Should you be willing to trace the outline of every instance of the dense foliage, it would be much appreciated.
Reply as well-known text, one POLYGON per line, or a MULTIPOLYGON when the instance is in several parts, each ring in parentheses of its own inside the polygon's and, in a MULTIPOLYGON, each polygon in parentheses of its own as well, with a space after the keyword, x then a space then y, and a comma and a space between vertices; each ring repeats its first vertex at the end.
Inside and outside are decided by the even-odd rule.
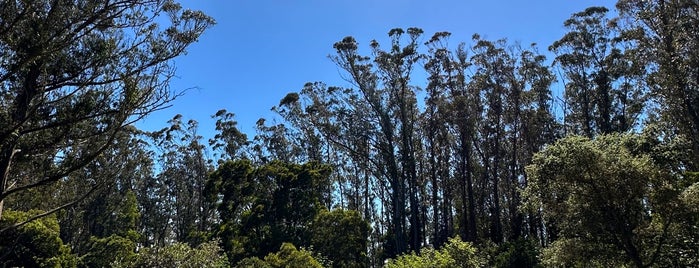
POLYGON ((438 268, 461 267, 466 268, 481 267, 485 264, 483 256, 480 256, 476 249, 471 243, 462 241, 458 238, 451 238, 439 251, 431 248, 422 248, 419 253, 415 253, 398 256, 396 259, 389 260, 384 267, 389 268, 408 268, 412 267, 421 268, 427 268, 431 267, 438 268))
POLYGON ((560 237, 542 252, 542 261, 553 266, 571 264, 582 266, 592 263, 602 266, 616 266, 632 264, 637 267, 660 266, 691 266, 693 261, 682 260, 684 254, 697 255, 696 249, 688 251, 678 250, 684 246, 678 241, 696 241, 698 234, 681 229, 694 224, 686 221, 682 215, 687 215, 686 207, 680 199, 682 192, 686 191, 687 178, 663 169, 658 165, 674 152, 664 144, 659 144, 652 138, 645 136, 611 134, 597 137, 593 140, 576 136, 563 138, 535 156, 532 165, 528 167, 529 184, 525 191, 529 204, 542 208, 545 220, 555 227, 560 237))
POLYGON ((550 59, 535 46, 524 47, 502 40, 488 40, 477 34, 455 48, 449 46, 450 32, 438 32, 428 36, 419 28, 389 30, 387 45, 375 40, 363 45, 351 36, 334 43, 335 54, 330 56, 350 86, 340 87, 313 81, 280 98, 275 120, 259 119, 253 138, 239 130, 233 113, 221 110, 214 114, 216 133, 207 140, 200 134, 198 122, 174 115, 165 129, 150 132, 136 129, 131 123, 166 105, 176 95, 167 88, 173 69, 172 62, 214 22, 201 12, 185 10, 171 0, 85 1, 37 1, 0 1, 0 262, 5 266, 46 267, 669 267, 699 266, 699 79, 697 2, 685 0, 618 1, 615 13, 608 7, 589 7, 562 23, 567 32, 549 47, 550 59), (564 89, 559 96, 551 89, 559 85, 564 89))

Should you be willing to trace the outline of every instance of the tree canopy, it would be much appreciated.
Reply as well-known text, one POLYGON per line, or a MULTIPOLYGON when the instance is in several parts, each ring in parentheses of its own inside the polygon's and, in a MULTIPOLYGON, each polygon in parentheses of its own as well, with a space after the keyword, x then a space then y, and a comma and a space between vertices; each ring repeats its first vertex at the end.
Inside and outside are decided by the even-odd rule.
POLYGON ((696 58, 697 1, 618 1, 616 7, 589 7, 561 23, 566 32, 543 53, 536 44, 525 46, 506 39, 489 39, 477 34, 453 47, 450 32, 425 33, 421 28, 390 29, 385 40, 362 43, 350 35, 328 45, 334 52, 329 56, 346 82, 340 86, 324 81, 309 82, 280 97, 272 118, 259 118, 254 133, 243 133, 232 111, 212 110, 212 136, 200 130, 200 123, 184 114, 175 115, 159 130, 139 130, 133 123, 166 106, 183 93, 169 89, 175 66, 173 62, 215 22, 200 11, 186 10, 172 0, 77 1, 73 0, 37 1, 0 1, 0 262, 3 266, 54 267, 549 267, 692 267, 699 265, 699 101, 699 62, 696 58))
POLYGON ((164 106, 178 94, 169 91, 168 82, 173 73, 172 59, 184 53, 187 46, 195 41, 214 22, 211 18, 198 11, 182 10, 177 3, 166 0, 100 1, 3 1, 0 7, 0 93, 2 97, 0 119, 0 219, 4 205, 13 208, 10 198, 24 192, 44 187, 49 187, 92 162, 115 142, 115 138, 131 123, 164 106))

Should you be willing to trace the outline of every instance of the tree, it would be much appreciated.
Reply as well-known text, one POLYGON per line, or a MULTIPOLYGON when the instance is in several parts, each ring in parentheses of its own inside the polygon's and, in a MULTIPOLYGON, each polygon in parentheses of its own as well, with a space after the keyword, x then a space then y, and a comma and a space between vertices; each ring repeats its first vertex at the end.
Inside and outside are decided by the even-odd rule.
MULTIPOLYGON (((47 194, 49 201, 43 201, 49 203, 38 208, 49 209, 59 204, 79 198, 86 191, 94 190, 93 193, 73 206, 58 213, 57 217, 61 226, 61 237, 65 242, 70 244, 74 252, 78 254, 86 254, 88 244, 91 238, 104 238, 114 235, 130 239, 134 242, 141 242, 139 232, 140 219, 139 198, 137 190, 140 185, 152 179, 152 170, 153 164, 149 153, 145 148, 140 132, 134 128, 130 128, 116 137, 112 146, 104 152, 91 163, 71 174, 68 178, 57 183, 51 192, 47 194)), ((32 199, 42 199, 33 196, 32 199)))
MULTIPOLYGON (((436 33, 426 44, 430 48, 425 67, 429 74, 424 121, 428 123, 422 133, 427 148, 423 152, 432 177, 433 200, 443 199, 445 208, 440 210, 435 204, 433 210, 442 212, 444 218, 449 219, 453 206, 458 220, 458 230, 466 241, 476 241, 485 237, 497 243, 518 238, 528 234, 537 235, 535 217, 528 215, 517 209, 520 201, 519 192, 526 183, 525 166, 530 163, 531 155, 556 137, 556 123, 550 107, 552 99, 550 87, 555 78, 544 64, 545 57, 538 53, 535 44, 527 48, 508 45, 506 40, 488 41, 474 34, 472 47, 467 47, 463 44, 451 52, 446 44, 449 33, 436 33), (449 159, 453 159, 453 165, 449 165, 449 159)), ((447 228, 441 232, 448 233, 447 228)))
POLYGON ((590 137, 599 134, 628 131, 636 126, 645 105, 645 86, 640 80, 645 71, 642 61, 634 57, 633 50, 625 51, 626 40, 620 37, 618 19, 609 19, 607 15, 608 9, 604 7, 591 7, 574 15, 563 23, 569 31, 559 40, 554 42, 548 49, 557 54, 555 64, 561 67, 567 79, 564 93, 566 130, 573 134, 583 135, 590 137))
MULTIPOLYGON (((491 241, 499 244, 503 242, 518 239, 529 233, 536 236, 536 232, 527 232, 525 224, 536 225, 533 221, 525 221, 525 215, 517 208, 520 201, 520 190, 528 182, 523 168, 531 161, 531 155, 555 137, 555 126, 553 116, 550 110, 551 95, 550 86, 554 79, 550 71, 543 63, 545 57, 538 52, 534 44, 528 48, 508 45, 505 39, 494 41, 485 40, 478 35, 474 35, 469 64, 472 75, 461 93, 454 96, 454 100, 464 104, 454 106, 454 112, 463 118, 456 117, 454 125, 459 131, 460 141, 458 145, 460 163, 457 169, 459 174, 466 174, 465 185, 460 187, 469 195, 469 214, 469 225, 475 225, 476 220, 470 218, 475 217, 480 225, 471 228, 482 228, 477 232, 485 234, 491 241), (469 112, 460 111, 462 107, 471 107, 469 112), (471 192, 481 193, 476 195, 471 192)), ((472 235, 475 230, 468 230, 472 235)))
MULTIPOLYGON (((453 220, 451 200, 457 194, 452 192, 450 182, 451 168, 448 164, 451 157, 449 149, 454 148, 454 158, 458 161, 454 171, 455 175, 459 177, 456 182, 458 186, 461 206, 458 213, 461 217, 459 224, 461 235, 467 241, 475 241, 477 237, 476 219, 473 183, 474 163, 473 159, 475 130, 476 119, 480 109, 479 98, 474 98, 474 92, 467 85, 467 77, 466 72, 471 64, 467 58, 467 54, 462 44, 455 52, 451 52, 445 44, 451 33, 443 32, 438 32, 426 44, 429 48, 428 61, 425 65, 425 69, 429 73, 427 90, 428 94, 425 118, 426 124, 424 131, 429 153, 429 164, 432 175, 432 200, 439 199, 439 187, 443 188, 442 198, 445 204, 441 210, 446 226, 435 226, 434 231, 441 229, 439 233, 435 233, 435 247, 441 246, 452 234, 451 225, 453 220), (440 184, 438 177, 442 180, 440 184)), ((435 210, 433 224, 441 224, 439 210, 435 210)), ((437 209, 437 204, 433 204, 434 209, 437 209)))
MULTIPOLYGON (((64 244, 58 235, 60 227, 54 215, 52 215, 16 228, 10 229, 3 234, 0 243, 0 262, 3 266, 18 267, 76 267, 78 258, 72 254, 69 246, 64 244)), ((7 210, 4 218, 0 220, 0 228, 27 221, 30 218, 45 212, 34 210, 26 212, 7 210)))
POLYGON ((479 248, 484 248, 487 254, 484 254, 490 258, 487 266, 492 267, 541 267, 539 259, 540 252, 540 248, 536 240, 524 238, 520 238, 516 240, 509 241, 497 246, 489 247, 488 243, 484 243, 485 247, 481 244, 479 248), (495 250, 490 253, 486 250, 495 250))
MULTIPOLYGON (((167 87, 174 70, 170 60, 184 53, 187 46, 195 42, 202 33, 213 24, 213 19, 200 12, 184 10, 175 2, 166 0, 92 1, 55 1, 41 0, 32 2, 4 1, 0 7, 0 219, 6 198, 32 189, 50 186, 91 162, 109 147, 116 136, 129 124, 162 107, 175 97, 167 87), (163 21, 164 29, 157 23, 163 21)), ((26 220, 31 220, 54 212, 73 203, 69 202, 26 220)))
POLYGON ((596 263, 603 266, 632 265, 638 267, 667 266, 667 262, 680 257, 670 250, 677 246, 669 242, 675 240, 673 230, 693 227, 680 219, 686 211, 677 205, 686 180, 683 176, 667 168, 663 163, 667 163, 668 156, 682 152, 656 140, 654 135, 615 134, 598 136, 595 140, 577 136, 563 138, 536 155, 532 165, 528 166, 529 183, 524 192, 528 205, 542 208, 545 222, 554 220, 557 224, 559 239, 543 250, 543 263, 550 265, 577 266, 586 263, 596 263))
POLYGON ((660 104, 658 111, 661 120, 668 123, 668 135, 682 135, 691 140, 694 152, 690 158, 690 168, 695 171, 699 169, 699 56, 695 52, 699 47, 699 36, 695 30, 699 24, 699 18, 696 14, 699 6, 696 2, 684 0, 663 0, 643 1, 621 0, 616 5, 622 19, 628 22, 624 30, 624 38, 636 44, 634 51, 636 55, 634 60, 644 65, 648 70, 645 79, 655 100, 660 104))
POLYGON ((423 220, 420 210, 420 195, 422 183, 418 183, 416 154, 419 141, 415 136, 418 112, 415 89, 410 80, 414 66, 421 57, 417 50, 417 41, 423 30, 410 27, 407 31, 408 39, 407 44, 403 45, 403 37, 406 31, 402 29, 394 29, 388 32, 391 39, 391 48, 387 51, 382 50, 376 40, 370 43, 375 58, 359 55, 357 41, 352 37, 347 37, 333 45, 337 53, 331 59, 348 74, 348 78, 355 87, 345 89, 312 85, 305 87, 302 93, 311 101, 306 110, 309 114, 309 118, 319 118, 314 123, 323 137, 329 140, 343 152, 350 155, 356 165, 375 168, 371 175, 377 182, 381 189, 388 189, 390 218, 386 237, 391 249, 389 255, 405 252, 408 248, 419 249, 423 241, 423 220), (357 127, 347 122, 359 123, 368 128, 361 130, 352 130, 357 127), (366 144, 360 144, 357 140, 363 140, 366 144))
POLYGON ((233 263, 251 254, 245 250, 254 251, 254 248, 245 247, 246 240, 241 241, 240 236, 247 235, 240 232, 239 227, 240 220, 247 209, 253 208, 252 205, 255 200, 255 193, 261 191, 266 186, 255 180, 254 173, 254 167, 249 160, 242 160, 232 161, 221 163, 218 168, 210 174, 209 178, 206 183, 206 195, 208 200, 215 208, 218 213, 219 222, 215 234, 221 238, 223 248, 228 256, 230 261, 233 263))
POLYGON ((311 223, 322 207, 320 203, 321 189, 325 189, 330 171, 329 167, 315 163, 297 164, 275 161, 255 167, 249 160, 236 160, 223 163, 211 176, 207 184, 207 193, 218 212, 220 222, 215 235, 221 238, 222 246, 229 256, 230 263, 235 263, 244 258, 253 256, 261 258, 274 251, 286 242, 301 246, 309 246, 311 241, 311 223))
POLYGON ((132 240, 128 238, 114 234, 107 237, 100 238, 96 237, 91 237, 88 243, 89 247, 86 254, 81 257, 81 264, 82 264, 88 267, 108 267, 113 266, 119 263, 130 262, 135 258, 136 243, 132 240))
POLYGON ((225 110, 220 110, 211 117, 216 119, 216 128, 217 134, 211 139, 209 139, 209 144, 214 150, 219 151, 220 160, 235 159, 243 156, 245 152, 244 149, 249 143, 247 136, 238 129, 237 125, 237 121, 234 120, 235 115, 225 110))
POLYGON ((163 206, 168 218, 167 222, 173 222, 172 230, 175 240, 189 243, 194 246, 204 241, 203 237, 210 229, 210 225, 212 210, 205 197, 205 186, 208 175, 212 168, 206 158, 205 146, 202 142, 202 138, 198 133, 198 122, 191 120, 184 122, 181 115, 177 115, 168 122, 172 125, 159 131, 151 133, 155 143, 155 147, 160 149, 159 164, 161 170, 156 179, 160 186, 162 192, 156 197, 163 206))
MULTIPOLYGON (((93 236, 100 238, 107 237, 113 234, 131 238, 138 243, 139 207, 139 195, 136 191, 139 185, 152 178, 152 161, 139 131, 131 126, 116 136, 110 147, 101 154, 90 163, 57 182, 51 187, 35 188, 11 196, 6 199, 11 205, 12 210, 48 210, 77 199, 83 199, 72 206, 57 213, 56 217, 60 225, 60 236, 64 243, 71 245, 72 252, 79 255, 86 254, 88 240, 93 236)), ((15 228, 12 226, 5 226, 4 228, 15 228)))
POLYGON ((368 258, 367 254, 368 242, 367 240, 370 229, 370 225, 366 220, 362 219, 358 211, 335 209, 331 211, 323 210, 318 213, 312 223, 311 245, 313 246, 313 250, 332 261, 332 267, 368 267, 368 258))

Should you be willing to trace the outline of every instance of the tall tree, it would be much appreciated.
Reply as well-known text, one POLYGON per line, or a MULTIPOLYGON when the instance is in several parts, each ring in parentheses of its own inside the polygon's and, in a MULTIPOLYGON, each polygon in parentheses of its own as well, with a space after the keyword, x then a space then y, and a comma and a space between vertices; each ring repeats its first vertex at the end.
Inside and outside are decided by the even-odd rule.
MULTIPOLYGON (((378 153, 372 150, 373 138, 377 131, 373 121, 369 120, 370 112, 368 105, 363 98, 351 89, 346 89, 335 87, 329 87, 322 83, 306 83, 299 96, 304 98, 293 105, 303 105, 304 115, 296 115, 311 124, 325 147, 324 152, 327 156, 322 158, 322 162, 333 166, 334 171, 338 172, 337 188, 340 193, 340 205, 347 208, 361 210, 366 218, 372 218, 374 205, 372 192, 376 190, 376 182, 373 178, 380 175, 375 174, 380 172, 370 168, 381 164, 374 160, 378 153)), ((302 111, 298 107, 293 111, 302 111)))
POLYGON ((389 223, 385 234, 389 255, 406 251, 409 247, 420 248, 423 241, 423 216, 421 212, 421 201, 422 183, 417 175, 417 150, 420 146, 416 136, 419 113, 417 107, 416 88, 410 84, 413 68, 421 56, 417 51, 417 40, 423 31, 415 28, 407 29, 408 44, 403 47, 403 37, 406 31, 401 29, 390 30, 389 35, 392 41, 391 50, 383 51, 375 40, 370 44, 374 58, 358 54, 358 44, 354 38, 348 37, 334 44, 337 54, 331 57, 339 67, 346 71, 353 88, 326 87, 323 83, 308 83, 299 95, 293 93, 284 98, 277 109, 296 128, 302 130, 302 137, 315 137, 328 145, 320 151, 329 154, 328 160, 349 160, 347 165, 337 165, 341 171, 350 171, 346 182, 341 175, 337 183, 342 197, 349 196, 350 203, 357 207, 362 203, 365 216, 373 215, 374 202, 371 191, 375 191, 384 205, 381 209, 390 211, 383 220, 389 223), (359 185, 363 191, 347 190, 359 185), (351 170, 357 170, 353 176, 351 170))
MULTIPOLYGON (((132 122, 163 106, 174 97, 168 88, 168 82, 173 73, 171 59, 180 55, 213 23, 212 19, 200 12, 183 10, 176 2, 165 0, 93 1, 3 1, 0 5, 0 146, 0 219, 4 202, 8 197, 34 188, 50 186, 91 162, 111 145, 116 135, 132 122), (155 22, 163 22, 164 29, 155 22)), ((69 202, 27 220, 57 211, 69 202)))
POLYGON ((204 190, 208 174, 212 168, 207 159, 207 154, 205 146, 202 142, 202 138, 198 133, 198 122, 191 120, 184 122, 181 115, 177 115, 169 121, 171 126, 159 131, 151 133, 156 145, 160 149, 159 164, 161 170, 156 179, 161 185, 163 191, 159 197, 161 202, 165 205, 165 211, 170 214, 167 222, 173 223, 172 229, 175 241, 184 242, 196 245, 202 242, 207 231, 209 231, 212 215, 211 207, 205 197, 204 190))
POLYGON ((643 83, 639 83, 644 67, 637 63, 638 59, 631 58, 633 54, 625 53, 625 41, 620 36, 617 20, 608 18, 608 9, 604 7, 591 7, 574 15, 563 23, 570 30, 561 39, 553 43, 549 49, 557 54, 555 62, 563 70, 566 79, 564 96, 566 109, 564 111, 567 131, 573 134, 581 134, 591 138, 597 134, 605 134, 613 132, 623 132, 633 129, 637 124, 644 107, 645 92, 643 83))
POLYGON ((142 184, 153 179, 153 161, 149 152, 145 149, 147 144, 139 131, 132 127, 128 131, 119 134, 112 146, 91 163, 70 175, 70 179, 57 183, 53 202, 48 207, 72 200, 97 185, 94 193, 78 204, 59 213, 58 218, 61 225, 61 238, 67 243, 71 244, 74 252, 84 254, 89 250, 87 243, 91 237, 102 238, 114 235, 130 239, 135 243, 141 242, 139 235, 140 212, 137 194, 142 184))
MULTIPOLYGON (((424 67, 429 74, 427 90, 428 94, 426 111, 430 113, 426 119, 433 124, 438 124, 439 116, 443 117, 445 126, 441 127, 433 125, 426 129, 427 133, 442 130, 453 129, 453 141, 449 141, 449 132, 442 132, 437 135, 428 135, 430 158, 436 165, 438 162, 442 180, 441 186, 444 190, 444 196, 445 202, 443 212, 445 219, 449 219, 451 215, 451 194, 451 186, 448 179, 450 175, 449 154, 440 156, 435 152, 436 138, 443 143, 448 143, 438 147, 443 149, 453 147, 455 151, 453 156, 457 161, 454 173, 460 178, 456 183, 459 187, 461 208, 459 209, 461 218, 459 225, 462 237, 468 241, 476 241, 477 235, 475 197, 473 186, 474 166, 474 141, 476 133, 476 122, 481 110, 480 99, 478 92, 467 86, 469 77, 467 76, 468 68, 472 65, 462 44, 453 54, 448 48, 446 42, 450 34, 445 32, 435 34, 427 43, 429 49, 428 60, 424 67), (444 102, 440 107, 440 101, 443 97, 444 102), (435 156, 440 161, 434 161, 435 156), (439 109, 443 115, 438 114, 439 109)), ((438 240, 445 242, 448 236, 438 240)), ((435 217, 432 221, 439 222, 439 218, 435 217)), ((445 232, 449 234, 449 226, 445 232)), ((438 197, 433 193, 433 198, 438 197)))
POLYGON ((488 193, 481 197, 481 204, 484 210, 483 215, 488 217, 489 227, 488 231, 491 241, 498 243, 503 242, 502 211, 500 202, 504 199, 501 192, 502 185, 501 180, 507 177, 505 167, 506 156, 504 151, 506 131, 506 124, 505 113, 508 108, 513 108, 515 112, 520 107, 507 107, 507 95, 520 90, 518 85, 509 76, 515 71, 512 57, 504 50, 504 39, 496 43, 481 39, 478 35, 474 35, 473 55, 471 59, 476 69, 470 84, 482 99, 482 119, 477 122, 479 142, 477 148, 482 168, 480 185, 488 193))
POLYGON ((553 98, 551 87, 556 78, 546 64, 546 57, 537 52, 535 45, 519 52, 519 66, 517 73, 523 88, 520 99, 518 116, 520 115, 519 124, 512 133, 510 146, 512 157, 510 161, 510 179, 513 185, 518 186, 511 188, 511 194, 514 198, 510 202, 509 212, 513 214, 511 222, 514 238, 521 231, 527 237, 539 238, 540 244, 545 244, 546 233, 538 211, 527 211, 525 215, 518 215, 521 200, 519 192, 528 185, 528 175, 525 171, 525 167, 531 163, 533 155, 561 136, 561 128, 560 123, 556 121, 554 111, 552 110, 553 98), (528 230, 516 230, 528 226, 528 230), (526 219, 518 219, 522 216, 526 219), (523 226, 517 227, 520 223, 523 226))
POLYGON ((481 219, 482 227, 490 240, 496 243, 517 239, 524 235, 524 216, 518 207, 520 201, 519 192, 526 183, 524 167, 528 162, 532 153, 540 147, 542 143, 536 143, 526 146, 528 142, 532 142, 532 135, 540 135, 551 136, 553 118, 550 112, 550 88, 553 78, 549 70, 543 65, 544 57, 536 52, 536 46, 526 49, 516 46, 508 46, 506 40, 490 41, 482 39, 475 34, 472 50, 474 54, 470 59, 472 66, 473 74, 468 84, 470 91, 470 107, 480 107, 472 112, 478 112, 473 119, 472 149, 477 156, 470 166, 471 172, 478 175, 475 187, 480 194, 476 196, 477 213, 481 219), (539 129, 543 133, 531 133, 529 128, 539 129))
MULTIPOLYGON (((426 168, 430 178, 432 217, 432 235, 431 239, 434 247, 439 247, 452 236, 453 228, 452 198, 453 193, 449 184, 451 176, 451 168, 448 164, 451 158, 451 146, 453 137, 449 131, 449 124, 450 120, 449 111, 448 93, 449 85, 458 79, 455 75, 462 69, 458 67, 446 43, 451 34, 447 32, 440 32, 433 35, 431 39, 424 44, 428 46, 428 52, 424 66, 429 75, 426 89, 427 95, 425 99, 425 110, 422 115, 422 131, 425 140, 424 144, 427 161, 426 168)), ((467 240, 471 237, 462 234, 467 240)))
POLYGON ((374 56, 374 64, 370 63, 371 58, 359 55, 357 42, 350 36, 334 44, 337 54, 333 59, 337 65, 348 73, 350 81, 356 86, 356 95, 364 104, 358 107, 348 107, 352 109, 368 107, 366 120, 375 123, 375 137, 371 137, 378 154, 379 168, 383 167, 382 177, 386 178, 390 192, 391 223, 389 229, 389 243, 394 250, 389 255, 405 252, 409 248, 420 249, 422 239, 422 220, 419 214, 419 200, 417 186, 414 128, 417 111, 414 88, 409 84, 414 65, 420 57, 417 51, 417 40, 422 33, 421 29, 411 28, 407 30, 409 38, 408 44, 402 47, 401 40, 405 31, 401 29, 394 29, 389 32, 392 42, 390 51, 382 51, 377 41, 370 42, 374 56), (410 215, 406 214, 406 207, 409 203, 410 215), (410 225, 406 224, 406 216, 410 217, 410 225), (410 238, 405 237, 409 234, 410 238))
POLYGON ((634 60, 643 64, 650 73, 645 77, 654 97, 660 105, 659 110, 661 120, 668 123, 669 134, 680 134, 691 140, 694 153, 691 158, 690 168, 696 171, 699 167, 699 56, 696 52, 699 47, 699 36, 695 30, 699 25, 699 5, 696 1, 680 0, 664 0, 642 1, 620 0, 617 4, 621 17, 627 21, 624 37, 632 41, 637 42, 635 50, 637 56, 634 60))
POLYGON ((218 111, 211 117, 216 119, 215 128, 217 132, 213 138, 209 139, 209 145, 214 151, 218 152, 218 159, 221 160, 235 159, 246 155, 246 150, 249 142, 246 134, 241 131, 237 126, 238 122, 234 120, 235 115, 223 109, 218 111))
POLYGON ((246 257, 262 257, 273 252, 285 242, 301 246, 309 246, 311 242, 311 225, 316 215, 321 209, 321 192, 326 186, 330 172, 328 167, 317 163, 297 164, 274 161, 255 167, 250 160, 234 160, 222 163, 216 171, 212 173, 207 184, 207 193, 218 211, 220 222, 215 235, 221 238, 224 248, 233 264, 246 257))

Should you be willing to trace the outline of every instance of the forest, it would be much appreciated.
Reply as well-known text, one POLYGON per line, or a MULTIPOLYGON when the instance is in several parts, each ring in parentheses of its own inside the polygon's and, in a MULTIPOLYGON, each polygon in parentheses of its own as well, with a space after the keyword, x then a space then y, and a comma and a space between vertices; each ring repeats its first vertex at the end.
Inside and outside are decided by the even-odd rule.
POLYGON ((691 0, 619 0, 614 7, 588 7, 560 23, 567 32, 552 44, 524 46, 506 39, 488 40, 475 33, 470 40, 450 40, 450 32, 425 33, 419 28, 387 29, 390 42, 361 44, 351 35, 328 46, 336 52, 329 57, 350 87, 310 82, 279 98, 274 118, 259 118, 253 134, 240 131, 234 112, 214 109, 215 136, 202 137, 198 122, 176 114, 161 131, 139 130, 134 123, 185 95, 168 87, 175 74, 175 61, 216 22, 201 11, 188 10, 172 0, 2 0, 0 8, 0 264, 9 267, 699 267, 699 2, 691 0))

